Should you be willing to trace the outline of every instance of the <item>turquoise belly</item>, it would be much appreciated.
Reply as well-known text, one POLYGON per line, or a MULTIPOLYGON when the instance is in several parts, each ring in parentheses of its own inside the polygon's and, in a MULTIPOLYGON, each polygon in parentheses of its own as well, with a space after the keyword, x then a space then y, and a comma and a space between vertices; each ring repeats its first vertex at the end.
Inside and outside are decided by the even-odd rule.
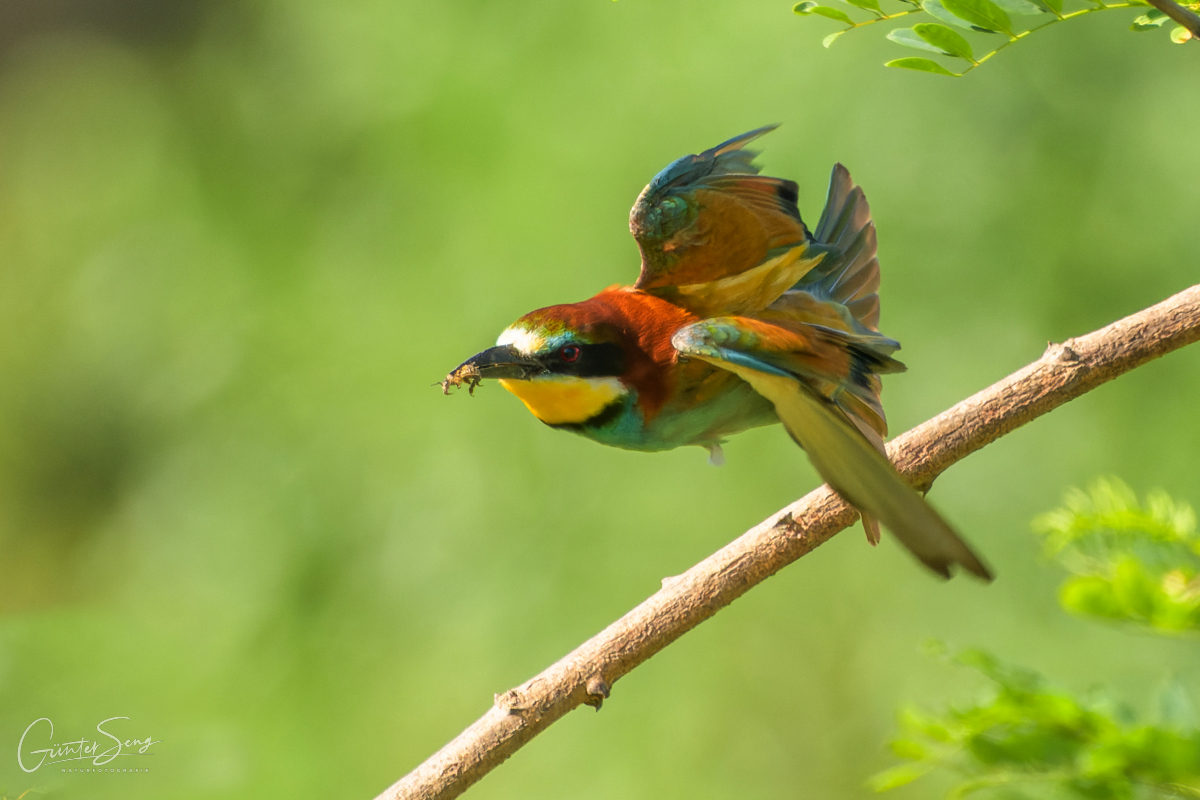
POLYGON ((771 403, 753 390, 748 384, 737 382, 729 390, 699 406, 689 406, 668 402, 647 425, 634 393, 627 394, 618 405, 597 416, 594 424, 565 425, 555 426, 580 434, 600 443, 629 450, 660 451, 688 445, 706 446, 718 443, 725 438, 747 429, 775 423, 779 421, 771 403))

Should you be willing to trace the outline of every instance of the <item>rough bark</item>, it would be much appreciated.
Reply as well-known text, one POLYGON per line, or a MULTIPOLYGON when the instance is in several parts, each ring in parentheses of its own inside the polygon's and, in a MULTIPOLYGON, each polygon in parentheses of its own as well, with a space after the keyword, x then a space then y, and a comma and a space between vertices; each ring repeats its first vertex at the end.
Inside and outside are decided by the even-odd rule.
MULTIPOLYGON (((457 796, 567 712, 583 704, 599 706, 615 681, 763 580, 809 552, 855 521, 858 514, 824 485, 775 514, 683 574, 665 579, 661 590, 555 664, 522 685, 496 696, 493 708, 450 743, 381 794, 377 800, 446 800, 457 796)), ((890 442, 887 452, 899 469, 918 487, 927 487, 949 466, 1016 428, 1103 383, 1168 352, 1200 339, 1200 284, 1100 330, 1048 347, 1040 359, 890 442)))

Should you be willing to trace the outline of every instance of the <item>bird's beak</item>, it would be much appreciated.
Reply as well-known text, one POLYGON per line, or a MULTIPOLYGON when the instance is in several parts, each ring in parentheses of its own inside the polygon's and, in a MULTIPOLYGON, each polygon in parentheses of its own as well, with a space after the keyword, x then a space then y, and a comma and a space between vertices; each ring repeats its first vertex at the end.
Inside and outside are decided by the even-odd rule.
POLYGON ((465 370, 477 373, 480 378, 495 379, 503 378, 526 380, 544 371, 544 367, 536 360, 522 354, 513 345, 501 345, 484 350, 466 361, 456 369, 455 373, 465 370))
POLYGON ((447 393, 450 386, 460 386, 465 383, 471 391, 483 379, 507 379, 528 380, 545 371, 543 365, 533 358, 522 354, 513 345, 500 345, 488 349, 477 354, 460 365, 450 373, 442 384, 443 391, 447 393))

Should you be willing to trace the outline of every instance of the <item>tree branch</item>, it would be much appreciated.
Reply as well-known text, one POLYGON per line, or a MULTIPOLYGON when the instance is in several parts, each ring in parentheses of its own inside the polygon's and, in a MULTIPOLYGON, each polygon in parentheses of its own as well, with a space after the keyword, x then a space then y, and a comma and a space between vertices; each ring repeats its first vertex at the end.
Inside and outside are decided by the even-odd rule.
POLYGON ((1152 6, 1160 11, 1172 20, 1189 31, 1196 40, 1200 42, 1200 15, 1171 0, 1145 0, 1152 6))
MULTIPOLYGON (((769 518, 680 576, 664 579, 661 590, 547 670, 518 687, 496 696, 491 710, 423 764, 382 793, 376 800, 446 800, 457 796, 567 712, 585 703, 599 707, 612 683, 756 585, 854 523, 858 514, 825 485, 769 518)), ((1109 380, 1166 353, 1200 339, 1200 288, 1199 284, 1155 306, 1061 345, 1051 344, 1039 360, 895 439, 887 448, 894 463, 916 486, 926 488, 947 467, 1010 431, 1109 380)))

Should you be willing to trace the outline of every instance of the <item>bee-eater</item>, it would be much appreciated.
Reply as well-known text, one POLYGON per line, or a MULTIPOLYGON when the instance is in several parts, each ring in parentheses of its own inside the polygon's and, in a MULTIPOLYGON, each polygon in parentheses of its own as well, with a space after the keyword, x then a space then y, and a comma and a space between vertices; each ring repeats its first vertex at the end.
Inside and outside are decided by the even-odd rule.
POLYGON ((992 575, 957 534, 887 460, 882 440, 888 430, 880 400, 880 374, 904 371, 904 365, 892 357, 900 343, 879 333, 879 274, 875 229, 865 197, 842 165, 834 165, 825 208, 814 232, 800 219, 797 183, 759 174, 746 144, 775 128, 769 125, 670 164, 642 191, 631 211, 630 228, 641 252, 641 275, 632 287, 611 286, 586 301, 532 310, 503 331, 495 346, 473 356, 448 375, 442 389, 495 377, 542 422, 612 446, 648 452, 690 445, 706 447, 719 464, 722 439, 749 428, 781 422, 829 485, 860 511, 869 541, 878 542, 880 521, 928 568, 947 578, 953 563, 988 581, 992 575))

